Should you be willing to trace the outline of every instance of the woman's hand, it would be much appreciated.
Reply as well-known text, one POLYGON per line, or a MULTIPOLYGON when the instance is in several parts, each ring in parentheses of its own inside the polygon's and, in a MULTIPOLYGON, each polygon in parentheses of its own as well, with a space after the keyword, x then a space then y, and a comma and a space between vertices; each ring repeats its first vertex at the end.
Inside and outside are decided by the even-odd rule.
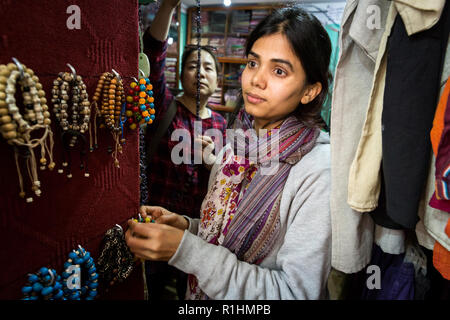
POLYGON ((125 234, 125 240, 132 253, 138 258, 146 260, 167 261, 175 254, 183 237, 184 232, 177 228, 165 224, 147 223, 140 223, 129 219, 128 224, 129 227, 125 234))
POLYGON ((179 229, 184 230, 188 229, 189 225, 189 221, 181 215, 171 212, 166 209, 162 207, 156 206, 141 206, 139 211, 144 220, 147 216, 151 216, 153 220, 154 219, 157 224, 165 224, 179 229))
POLYGON ((196 143, 201 143, 202 147, 202 157, 204 166, 209 170, 211 169, 213 165, 216 160, 216 156, 214 154, 214 149, 215 147, 214 142, 211 137, 203 135, 204 136, 198 136, 195 140, 196 143))

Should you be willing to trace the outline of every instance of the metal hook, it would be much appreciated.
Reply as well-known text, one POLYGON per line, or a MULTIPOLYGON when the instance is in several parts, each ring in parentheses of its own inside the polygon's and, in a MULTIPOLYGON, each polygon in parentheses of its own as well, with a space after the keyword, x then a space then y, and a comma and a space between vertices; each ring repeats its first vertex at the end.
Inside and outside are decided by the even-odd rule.
POLYGON ((123 229, 120 225, 116 224, 115 225, 123 234, 123 229))
POLYGON ((48 269, 48 271, 51 277, 50 286, 54 286, 53 285, 55 281, 55 277, 54 273, 50 270, 52 269, 48 269))
POLYGON ((137 84, 138 82, 137 78, 133 77, 132 78, 137 84))
POLYGON ((145 74, 140 68, 139 71, 140 75, 144 78, 146 78, 145 74))
POLYGON ((19 70, 20 74, 20 78, 23 79, 24 77, 24 69, 22 64, 14 57, 12 57, 12 59, 17 66, 19 70))
POLYGON ((141 214, 140 216, 140 212, 138 215, 139 219, 139 223, 140 222, 143 220, 141 214))
POLYGON ((112 69, 112 71, 114 74, 118 79, 120 82, 121 78, 120 75, 116 70, 112 69))
POLYGON ((76 76, 76 71, 74 67, 68 63, 67 62, 67 66, 70 68, 73 75, 73 81, 76 81, 77 75, 76 76))

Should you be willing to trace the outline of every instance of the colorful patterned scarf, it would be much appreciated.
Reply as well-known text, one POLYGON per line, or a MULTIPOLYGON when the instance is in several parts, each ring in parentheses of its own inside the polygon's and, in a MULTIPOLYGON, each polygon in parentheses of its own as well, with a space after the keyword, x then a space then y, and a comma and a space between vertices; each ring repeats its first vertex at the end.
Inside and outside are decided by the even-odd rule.
MULTIPOLYGON (((315 146, 320 130, 315 128, 307 128, 294 116, 289 117, 282 123, 280 128, 273 129, 258 138, 254 130, 247 130, 253 128, 253 124, 250 120, 247 113, 241 112, 235 126, 234 134, 226 136, 235 144, 223 155, 223 161, 217 171, 214 183, 209 190, 202 204, 198 236, 210 243, 223 246, 235 253, 238 259, 253 264, 260 264, 271 251, 280 234, 280 223, 279 208, 282 191, 292 165, 296 163, 315 146)), ((199 287, 195 276, 189 274, 187 298, 192 299, 208 299, 208 297, 199 287)))

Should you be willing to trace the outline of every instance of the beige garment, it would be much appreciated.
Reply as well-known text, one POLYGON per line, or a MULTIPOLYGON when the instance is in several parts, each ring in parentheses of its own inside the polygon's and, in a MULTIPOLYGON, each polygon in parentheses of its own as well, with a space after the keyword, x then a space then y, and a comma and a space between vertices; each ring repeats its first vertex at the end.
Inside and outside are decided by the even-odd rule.
POLYGON ((445 0, 393 0, 396 8, 401 17, 408 35, 411 35, 429 29, 435 25, 439 20, 445 5, 445 0))
POLYGON ((366 113, 380 41, 383 34, 390 2, 383 0, 349 0, 346 4, 341 25, 341 31, 339 37, 339 57, 335 77, 332 100, 331 121, 331 161, 332 165, 331 176, 331 197, 332 241, 332 267, 342 272, 349 273, 357 272, 364 268, 370 260, 373 241, 374 224, 370 216, 361 214, 351 209, 347 203, 347 188, 349 168, 355 154, 360 137, 366 113), (367 19, 369 6, 376 6, 381 9, 381 28, 367 28, 367 19))
POLYGON ((386 62, 385 53, 387 41, 399 9, 401 12, 401 18, 406 20, 408 34, 413 31, 415 33, 429 29, 438 21, 442 12, 445 0, 422 1, 410 0, 394 0, 389 11, 385 32, 381 40, 379 52, 372 91, 370 99, 365 122, 358 148, 350 169, 348 185, 348 203, 354 210, 362 212, 368 212, 372 211, 377 207, 381 183, 381 178, 380 171, 382 156, 382 150, 381 117, 382 113, 386 68, 386 62))
MULTIPOLYGON (((433 193, 435 192, 435 158, 433 153, 431 150, 430 155, 431 158, 427 181, 419 206, 418 215, 420 219, 416 226, 416 234, 420 245, 425 247, 430 250, 433 250, 436 239, 443 247, 450 251, 450 239, 445 232, 445 227, 450 214, 441 210, 435 209, 428 205, 433 193)), ((440 85, 440 96, 441 96, 447 80, 450 75, 450 37, 447 45, 440 85)))

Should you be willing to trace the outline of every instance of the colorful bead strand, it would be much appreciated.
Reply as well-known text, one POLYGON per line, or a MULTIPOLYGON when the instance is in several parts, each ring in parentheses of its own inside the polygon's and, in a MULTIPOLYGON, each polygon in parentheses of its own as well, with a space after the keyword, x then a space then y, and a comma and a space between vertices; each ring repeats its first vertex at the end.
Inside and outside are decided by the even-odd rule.
POLYGON ((128 91, 126 110, 127 121, 130 129, 135 130, 138 123, 141 127, 141 125, 145 124, 149 125, 152 124, 155 118, 155 110, 153 94, 153 87, 148 78, 140 78, 138 82, 131 82, 130 87, 128 91))

